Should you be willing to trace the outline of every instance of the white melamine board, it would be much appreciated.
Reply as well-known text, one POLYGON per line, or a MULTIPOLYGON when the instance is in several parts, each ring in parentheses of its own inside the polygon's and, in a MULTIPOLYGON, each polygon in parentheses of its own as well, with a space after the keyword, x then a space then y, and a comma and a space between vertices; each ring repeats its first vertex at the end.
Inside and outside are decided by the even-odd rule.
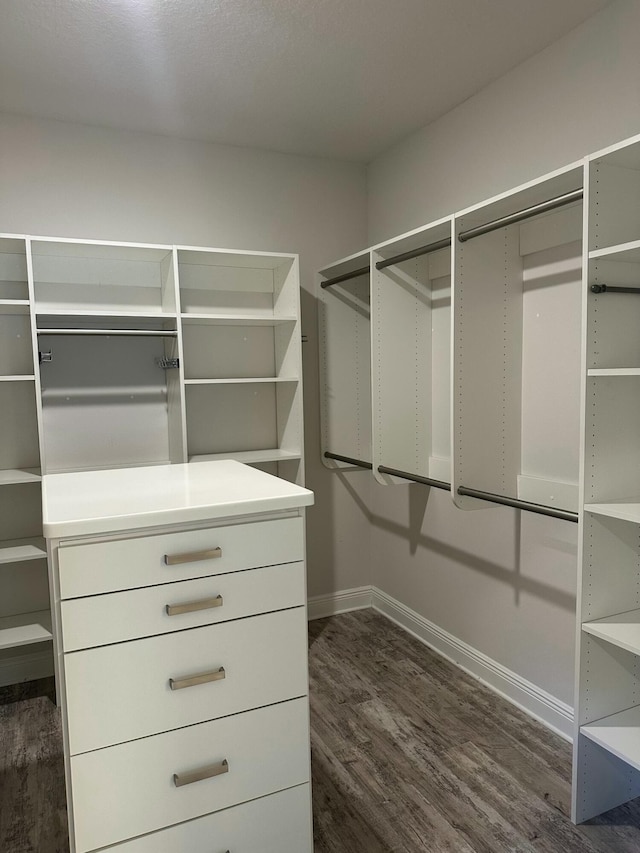
POLYGON ((609 368, 589 369, 587 373, 588 377, 607 376, 640 376, 640 367, 635 367, 631 368, 609 368))
POLYGON ((41 480, 41 474, 40 469, 36 468, 31 469, 26 468, 24 469, 8 469, 0 470, 0 486, 40 482, 41 480))
POLYGON ((596 621, 583 623, 582 627, 583 631, 611 643, 636 655, 640 655, 640 610, 634 610, 606 617, 596 621))
POLYGON ((300 382, 283 382, 275 386, 277 410, 277 447, 287 452, 300 455, 303 463, 302 448, 303 423, 302 388, 300 382))
POLYGON ((46 558, 45 544, 43 539, 35 537, 10 540, 0 540, 0 564, 9 564, 37 560, 46 558))
POLYGON ((627 242, 640 240, 640 171, 636 167, 632 169, 613 164, 606 157, 591 163, 589 171, 590 191, 595 201, 590 219, 590 250, 599 250, 627 242))
POLYGON ((577 718, 577 723, 582 726, 593 721, 619 712, 637 703, 640 689, 640 658, 630 652, 598 637, 582 632, 580 647, 580 675, 581 692, 577 718))
MULTIPOLYGON (((575 492, 569 506, 559 501, 553 503, 559 507, 576 510, 579 467, 581 322, 582 266, 582 246, 579 240, 527 254, 523 260, 522 303, 522 449, 521 473, 525 476, 573 484, 575 492)), ((551 223, 557 216, 550 215, 543 218, 551 223)))
POLYGON ((185 379, 185 385, 213 385, 236 384, 249 384, 290 383, 294 383, 299 381, 297 377, 286 377, 288 376, 278 377, 269 376, 267 377, 227 378, 219 379, 185 379))
POLYGON ((38 432, 37 428, 35 386, 33 382, 19 382, 15 383, 0 383, 0 437, 0 469, 17 468, 34 468, 38 466, 39 460, 38 432))
POLYGON ((165 355, 165 345, 162 339, 153 337, 135 338, 115 336, 68 337, 41 335, 40 348, 52 351, 53 361, 41 366, 44 438, 48 472, 137 465, 169 461, 168 432, 167 384, 165 372, 155 364, 155 359, 165 355))
MULTIPOLYGON (((371 339, 370 316, 370 283, 369 273, 324 289, 320 289, 319 320, 321 351, 322 420, 322 450, 371 463, 371 339)), ((343 467, 343 463, 322 459, 329 468, 343 467)), ((326 272, 325 279, 341 274, 339 264, 334 271, 326 272)), ((360 266, 368 263, 368 254, 360 259, 360 266)))
POLYGON ((584 508, 585 512, 589 512, 594 514, 637 524, 640 524, 640 495, 619 499, 613 499, 609 501, 601 503, 587 503, 584 508))
POLYGON ((176 853, 180 851, 209 849, 213 838, 221 851, 241 850, 245 853, 307 853, 313 849, 309 786, 304 784, 206 816, 170 827, 164 830, 127 841, 117 847, 117 853, 176 853))
POLYGON ((276 449, 266 449, 268 450, 250 451, 239 451, 231 453, 209 454, 193 456, 189 458, 189 462, 214 461, 229 459, 234 459, 239 462, 247 464, 256 464, 274 462, 280 462, 298 460, 301 458, 300 452, 292 452, 276 449))
POLYGON ((69 731, 69 748, 72 755, 152 735, 307 695, 306 613, 304 606, 292 609, 132 641, 127 644, 125 655, 117 644, 65 654, 66 709, 69 731), (170 681, 218 671, 224 667, 224 679, 172 691, 170 681), (112 697, 120 694, 127 697, 127 702, 113 702, 112 697))
POLYGON ((77 853, 82 853, 272 793, 307 782, 309 778, 309 753, 308 700, 300 699, 150 737, 71 758, 72 792, 75 820, 75 837, 77 853), (229 770, 223 775, 178 789, 173 784, 173 774, 187 773, 227 759, 229 770))
POLYGON ((0 618, 0 650, 15 648, 50 641, 52 640, 50 612, 48 610, 0 618))
POLYGON ((26 300, 28 296, 26 250, 26 241, 22 239, 0 238, 0 299, 17 299, 26 300))
POLYGON ((583 735, 629 764, 637 770, 640 770, 640 707, 633 707, 607 717, 582 726, 581 731, 583 735))
POLYGON ((12 563, 3 563, 0 567, 0 617, 11 616, 18 614, 47 610, 50 604, 47 571, 47 563, 45 559, 44 544, 43 540, 35 540, 36 544, 28 552, 25 548, 25 553, 39 556, 12 563))
POLYGON ((430 476, 450 481, 451 439, 451 276, 449 270, 442 275, 442 266, 450 267, 450 253, 448 249, 430 256, 431 306, 431 446, 430 476), (443 462, 446 466, 447 474, 443 477, 439 472, 443 462))
POLYGON ((574 749, 573 788, 574 801, 571 818, 578 823, 588 820, 623 803, 640 795, 640 774, 625 761, 621 760, 608 749, 603 748, 582 734, 578 733, 575 740, 574 749))
POLYGON ((34 370, 32 352, 30 319, 28 315, 4 313, 2 304, 0 307, 0 374, 5 376, 12 374, 16 375, 27 374, 33 375, 34 370))
POLYGON ((252 316, 248 314, 220 314, 210 313, 202 314, 190 313, 192 314, 183 313, 181 316, 183 327, 191 325, 254 326, 276 326, 282 324, 288 324, 297 322, 297 318, 291 315, 283 316, 252 316))
POLYGON ((225 622, 272 611, 303 606, 306 602, 304 562, 293 562, 146 587, 66 600, 61 603, 62 642, 64 651, 68 652, 225 622), (171 615, 167 613, 167 606, 198 602, 217 599, 219 606, 171 615))
MULTIPOLYGON (((458 507, 471 509, 486 506, 471 499, 457 496, 456 489, 461 486, 515 496, 521 457, 522 273, 518 226, 511 226, 463 243, 456 241, 454 308, 453 375, 454 493, 458 507)), ((463 230, 474 225, 465 218, 457 222, 457 230, 463 230)))
POLYGON ((0 299, 0 314, 7 315, 29 315, 29 301, 25 299, 0 299))
POLYGON ((590 259, 595 260, 611 261, 615 262, 636 264, 640 263, 640 240, 634 240, 622 244, 618 244, 604 249, 591 251, 589 254, 590 259))
POLYGON ((585 500, 589 503, 602 503, 616 500, 640 493, 640 445, 637 426, 640 421, 640 378, 634 376, 626 377, 600 377, 587 378, 586 399, 586 437, 585 500))
POLYGON ((20 375, 16 375, 0 376, 0 382, 33 382, 35 379, 35 374, 26 375, 28 374, 22 374, 20 375))

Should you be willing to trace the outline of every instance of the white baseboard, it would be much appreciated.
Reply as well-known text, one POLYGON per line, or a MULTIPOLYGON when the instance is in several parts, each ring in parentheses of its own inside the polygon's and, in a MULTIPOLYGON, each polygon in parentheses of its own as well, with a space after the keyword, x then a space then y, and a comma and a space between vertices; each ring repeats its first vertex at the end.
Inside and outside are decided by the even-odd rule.
POLYGON ((356 610, 370 608, 372 604, 372 589, 369 585, 326 595, 309 598, 308 603, 308 619, 312 620, 356 610))
POLYGON ((0 661, 0 687, 48 677, 54 675, 53 653, 49 650, 8 658, 0 661))
POLYGON ((372 606, 376 610, 432 649, 567 740, 571 741, 573 736, 573 708, 476 649, 440 628, 419 614, 375 587, 362 587, 355 590, 348 590, 331 595, 318 597, 309 601, 309 618, 318 618, 372 606))

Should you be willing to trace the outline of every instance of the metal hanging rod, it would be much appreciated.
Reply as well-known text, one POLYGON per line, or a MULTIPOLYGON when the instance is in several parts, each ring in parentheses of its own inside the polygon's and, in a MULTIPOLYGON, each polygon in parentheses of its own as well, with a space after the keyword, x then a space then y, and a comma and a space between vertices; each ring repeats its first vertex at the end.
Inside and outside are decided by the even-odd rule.
POLYGON ((607 293, 633 293, 637 294, 640 293, 640 288, 632 287, 611 286, 603 284, 599 285, 593 284, 590 289, 594 294, 607 293))
POLYGON ((86 336, 107 336, 168 337, 177 337, 177 331, 173 330, 168 331, 160 330, 139 330, 117 329, 84 329, 62 328, 41 328, 36 330, 38 335, 52 335, 73 336, 77 335, 86 336))
POLYGON ((450 483, 443 481, 410 473, 385 466, 378 466, 378 470, 380 473, 387 474, 414 482, 449 491, 450 489, 450 483))
POLYGON ((443 248, 451 246, 451 238, 445 238, 441 240, 394 256, 377 262, 375 264, 377 271, 392 265, 417 257, 435 252, 443 248))
POLYGON ((465 242, 471 239, 540 214, 568 205, 583 198, 583 189, 578 189, 524 209, 473 228, 460 232, 457 239, 461 242, 465 242))
POLYGON ((370 265, 367 265, 351 272, 349 272, 326 280, 320 283, 322 288, 326 288, 339 283, 370 273, 370 265))
POLYGON ((349 457, 331 453, 331 452, 324 452, 324 457, 330 459, 343 462, 349 464, 365 469, 372 470, 372 463, 366 462, 349 457))
POLYGON ((574 522, 578 523, 578 514, 570 511, 557 509, 548 506, 521 500, 461 486, 456 490, 459 495, 472 497, 515 508, 557 518, 568 521, 574 522))

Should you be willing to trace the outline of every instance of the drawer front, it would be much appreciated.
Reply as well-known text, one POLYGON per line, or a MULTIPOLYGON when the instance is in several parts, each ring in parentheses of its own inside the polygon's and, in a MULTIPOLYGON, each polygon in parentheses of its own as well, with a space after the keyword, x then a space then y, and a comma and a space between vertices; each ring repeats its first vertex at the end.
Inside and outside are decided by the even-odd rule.
POLYGON ((309 782, 309 736, 307 699, 299 699, 73 757, 70 762, 76 852, 82 853, 115 843, 304 783, 309 782), (192 783, 187 775, 206 770, 218 774, 192 783), (177 782, 188 782, 177 787, 177 782))
POLYGON ((304 563, 297 562, 241 571, 228 574, 84 598, 67 599, 61 603, 62 634, 63 650, 67 652, 216 623, 305 604, 305 578, 304 563))
POLYGON ((63 599, 142 587, 208 576, 250 568, 303 560, 303 519, 295 517, 127 539, 59 547, 58 553, 60 593, 63 599))
POLYGON ((76 754, 193 724, 308 694, 305 607, 292 609, 206 627, 67 654, 64 659, 70 754, 76 754), (204 681, 192 681, 201 675, 204 681))
POLYGON ((192 853, 222 853, 227 850, 233 853, 313 853, 311 813, 310 786, 305 784, 238 806, 129 841, 112 848, 115 853, 192 853))

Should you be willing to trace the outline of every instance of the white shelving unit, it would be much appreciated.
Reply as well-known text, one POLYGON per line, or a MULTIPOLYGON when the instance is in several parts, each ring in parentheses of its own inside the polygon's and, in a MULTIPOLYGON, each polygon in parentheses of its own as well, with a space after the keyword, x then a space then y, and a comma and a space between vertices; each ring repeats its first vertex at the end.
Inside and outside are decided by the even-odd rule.
POLYGON ((0 686, 10 683, 22 672, 28 677, 44 676, 51 668, 49 601, 45 545, 42 538, 41 503, 41 486, 36 384, 32 335, 31 290, 29 281, 26 237, 0 235, 0 434, 2 438, 0 445, 0 686))
POLYGON ((463 494, 468 489, 571 513, 578 512, 580 403, 579 399, 583 212, 582 207, 583 165, 579 163, 455 215, 453 359, 453 496, 461 509, 476 509, 494 505, 463 494))
POLYGON ((448 490, 451 480, 450 414, 451 239, 453 219, 447 218, 374 247, 372 253, 371 306, 372 344, 373 464, 374 475, 381 484, 407 483, 407 478, 392 474, 388 470, 402 471, 411 477, 432 479, 448 490))
POLYGON ((366 251, 345 258, 320 271, 318 291, 321 389, 321 450, 323 463, 330 468, 372 467, 371 340, 370 275, 370 252, 366 251))
POLYGON ((589 226, 587 300, 584 349, 585 353, 584 470, 584 510, 578 591, 577 664, 574 757, 573 816, 578 823, 640 795, 640 439, 637 426, 640 415, 640 337, 637 332, 640 315, 640 137, 590 157, 588 167, 589 226))

